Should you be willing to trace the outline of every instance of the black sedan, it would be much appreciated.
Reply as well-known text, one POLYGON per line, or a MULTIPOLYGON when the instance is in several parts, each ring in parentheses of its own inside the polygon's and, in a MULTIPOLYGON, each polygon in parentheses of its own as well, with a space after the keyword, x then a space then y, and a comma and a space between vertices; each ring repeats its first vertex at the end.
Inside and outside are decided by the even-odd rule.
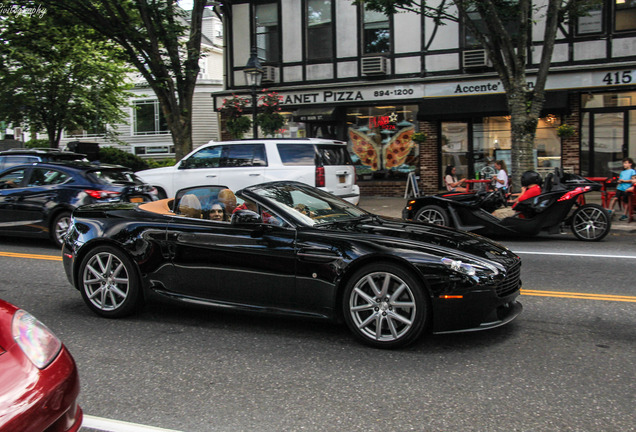
POLYGON ((129 168, 113 165, 98 165, 85 162, 60 162, 40 162, 15 166, 0 173, 0 235, 8 235, 48 237, 57 245, 61 247, 62 238, 68 229, 71 211, 78 206, 102 202, 144 202, 156 199, 153 188, 143 183, 129 168))
POLYGON ((191 303, 229 309, 343 321, 361 341, 376 347, 391 348, 405 345, 417 339, 425 329, 440 333, 488 329, 508 323, 521 312, 521 305, 516 301, 520 288, 520 258, 503 246, 480 236, 433 225, 376 216, 318 189, 297 182, 273 182, 246 188, 236 193, 218 186, 201 186, 180 191, 175 198, 142 204, 91 205, 74 210, 70 230, 63 247, 63 263, 69 280, 81 293, 86 305, 100 316, 115 318, 131 314, 147 299, 155 295, 191 303))

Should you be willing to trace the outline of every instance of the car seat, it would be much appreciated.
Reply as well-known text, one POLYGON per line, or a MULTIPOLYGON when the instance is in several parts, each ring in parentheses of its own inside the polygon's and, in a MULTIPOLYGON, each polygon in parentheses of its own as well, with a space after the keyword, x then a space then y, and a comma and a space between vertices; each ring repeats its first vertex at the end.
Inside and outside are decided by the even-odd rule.
POLYGON ((185 194, 181 199, 179 203, 179 207, 176 213, 187 217, 201 219, 202 217, 202 207, 199 199, 193 194, 185 194))

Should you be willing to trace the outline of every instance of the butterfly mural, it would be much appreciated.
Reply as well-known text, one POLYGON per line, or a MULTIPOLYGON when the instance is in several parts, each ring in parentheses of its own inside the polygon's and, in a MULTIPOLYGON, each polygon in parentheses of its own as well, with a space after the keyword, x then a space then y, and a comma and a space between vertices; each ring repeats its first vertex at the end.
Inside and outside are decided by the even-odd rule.
POLYGON ((413 125, 402 129, 392 136, 386 144, 379 143, 371 137, 357 129, 349 128, 349 134, 352 144, 352 150, 360 159, 360 163, 369 167, 374 171, 385 169, 390 169, 402 165, 411 151, 415 144, 412 137, 415 132, 413 125))

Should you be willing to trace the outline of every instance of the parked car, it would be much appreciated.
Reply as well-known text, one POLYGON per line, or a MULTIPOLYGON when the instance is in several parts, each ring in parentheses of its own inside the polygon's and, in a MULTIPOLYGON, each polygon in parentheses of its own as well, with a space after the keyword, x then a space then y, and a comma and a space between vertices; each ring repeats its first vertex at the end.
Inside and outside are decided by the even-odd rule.
POLYGON ((48 237, 57 245, 61 246, 62 238, 68 228, 71 211, 75 208, 83 205, 101 202, 144 202, 156 199, 153 188, 145 184, 128 168, 114 165, 97 165, 84 162, 57 162, 45 163, 40 162, 31 164, 15 166, 0 173, 0 235, 10 235, 48 237))
POLYGON ((509 323, 522 311, 516 299, 520 292, 520 258, 503 246, 483 237, 443 227, 377 216, 323 191, 299 182, 273 182, 248 187, 235 194, 221 186, 194 187, 179 191, 175 198, 138 205, 85 206, 74 211, 70 230, 63 247, 63 263, 68 279, 81 294, 88 307, 99 316, 114 318, 131 314, 146 300, 155 295, 188 303, 220 307, 225 310, 250 311, 346 322, 351 331, 364 343, 381 348, 394 348, 413 342, 427 329, 439 333, 488 329, 509 323), (225 217, 210 218, 220 216, 210 211, 216 206, 224 210, 225 217))
POLYGON ((174 166, 146 170, 137 172, 141 179, 157 188, 163 198, 174 196, 177 190, 203 184, 214 184, 225 185, 235 191, 251 185, 278 180, 298 181, 325 190, 354 204, 358 204, 360 193, 359 188, 356 184, 356 173, 345 143, 340 141, 311 138, 305 139, 267 139, 224 142, 211 142, 193 151, 174 166))
POLYGON ((79 432, 84 414, 77 402, 80 387, 78 373, 74 359, 64 345, 47 327, 26 311, 0 299, 0 430, 8 432, 18 431, 41 432, 79 432))
POLYGON ((51 148, 37 148, 33 149, 25 148, 20 149, 12 149, 4 151, 0 151, 0 171, 7 169, 13 166, 35 162, 73 161, 87 161, 85 154, 60 150, 51 148))

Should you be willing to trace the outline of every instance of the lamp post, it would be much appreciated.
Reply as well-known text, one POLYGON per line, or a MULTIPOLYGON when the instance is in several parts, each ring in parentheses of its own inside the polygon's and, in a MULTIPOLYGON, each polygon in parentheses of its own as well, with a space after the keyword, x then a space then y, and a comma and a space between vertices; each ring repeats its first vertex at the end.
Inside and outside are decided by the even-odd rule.
POLYGON ((260 87, 264 72, 257 55, 257 51, 255 47, 251 50, 251 55, 244 70, 246 84, 251 87, 252 97, 252 112, 253 138, 258 138, 257 113, 257 87, 260 87))

